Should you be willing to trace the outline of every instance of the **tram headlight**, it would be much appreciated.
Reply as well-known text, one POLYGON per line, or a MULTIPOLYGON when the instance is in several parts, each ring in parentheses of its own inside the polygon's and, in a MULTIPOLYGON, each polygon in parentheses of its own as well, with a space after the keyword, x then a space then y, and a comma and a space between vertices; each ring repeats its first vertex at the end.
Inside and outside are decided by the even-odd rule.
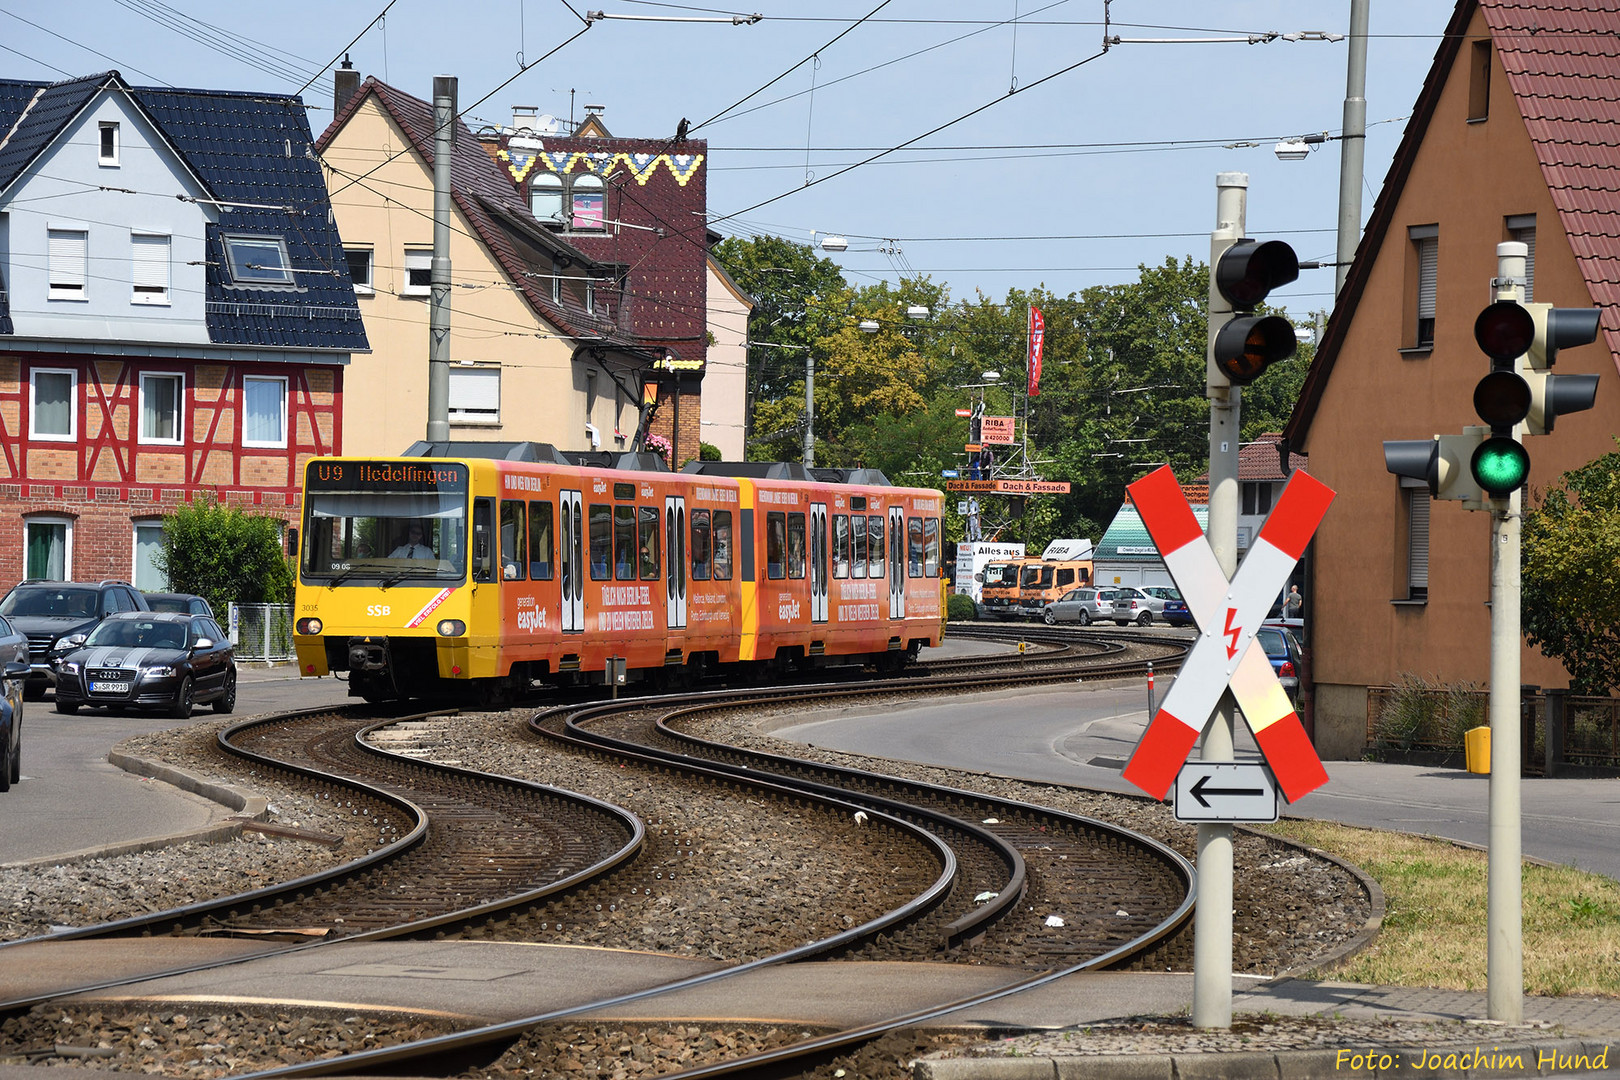
POLYGON ((439 635, 449 637, 465 635, 466 625, 463 621, 454 619, 445 619, 438 622, 436 629, 439 635))
POLYGON ((319 618, 309 617, 297 621, 295 629, 300 635, 319 635, 323 628, 323 623, 319 618))

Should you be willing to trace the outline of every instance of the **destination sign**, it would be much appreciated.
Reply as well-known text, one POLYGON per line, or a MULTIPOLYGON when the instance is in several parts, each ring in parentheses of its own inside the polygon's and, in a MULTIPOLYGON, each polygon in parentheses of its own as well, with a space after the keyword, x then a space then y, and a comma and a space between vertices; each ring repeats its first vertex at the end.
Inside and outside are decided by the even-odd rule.
POLYGON ((316 460, 309 463, 306 469, 306 485, 309 490, 360 491, 468 491, 468 467, 461 462, 404 462, 390 461, 316 460))
POLYGON ((1070 482, 1053 482, 1038 480, 998 479, 996 480, 963 480, 947 481, 946 490, 979 493, 1012 494, 1062 494, 1071 492, 1070 482))

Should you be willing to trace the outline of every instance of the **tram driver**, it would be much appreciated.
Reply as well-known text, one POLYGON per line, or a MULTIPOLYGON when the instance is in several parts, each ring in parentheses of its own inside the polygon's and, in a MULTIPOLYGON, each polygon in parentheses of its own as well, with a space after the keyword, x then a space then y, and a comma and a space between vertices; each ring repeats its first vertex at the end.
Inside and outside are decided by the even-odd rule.
POLYGON ((408 525, 406 542, 402 543, 391 552, 390 558, 430 559, 435 557, 431 548, 424 539, 424 529, 420 522, 413 521, 408 525))

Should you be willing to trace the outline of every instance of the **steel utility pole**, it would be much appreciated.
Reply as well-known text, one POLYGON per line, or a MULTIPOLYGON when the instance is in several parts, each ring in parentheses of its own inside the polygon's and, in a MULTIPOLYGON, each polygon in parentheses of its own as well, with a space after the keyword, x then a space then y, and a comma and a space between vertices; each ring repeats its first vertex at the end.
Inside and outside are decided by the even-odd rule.
MULTIPOLYGON (((1208 539, 1222 571, 1229 580, 1237 569, 1238 454, 1241 392, 1215 364, 1215 342, 1218 331, 1233 315, 1232 305, 1217 287, 1215 269, 1223 253, 1245 235, 1248 174, 1230 172, 1217 174, 1217 222, 1211 238, 1206 395, 1210 401, 1208 539)), ((1195 912, 1193 1023, 1199 1028, 1229 1028, 1232 1015, 1232 932, 1233 868, 1232 825, 1223 823, 1200 823, 1197 827, 1197 866, 1199 891, 1195 912)), ((1229 690, 1223 694, 1203 737, 1202 762, 1233 762, 1235 704, 1229 690)))
POLYGON ((805 402, 805 426, 803 440, 803 464, 806 469, 813 468, 815 463, 814 428, 814 377, 815 367, 813 350, 806 351, 805 402))
POLYGON ((1361 196, 1364 168, 1366 119, 1366 60, 1370 0, 1351 0, 1347 86, 1343 112, 1337 242, 1335 295, 1342 290, 1359 241, 1361 229, 1361 196))
POLYGON ((449 76, 434 77, 433 92, 435 138, 434 153, 433 249, 430 276, 430 346, 426 437, 429 442, 449 441, 448 400, 450 365, 450 300, 451 264, 449 251, 451 230, 451 177, 457 97, 457 78, 449 76))
MULTIPOLYGON (((1491 517, 1490 599, 1491 603, 1489 723, 1491 746, 1488 810, 1487 1004, 1489 1020, 1513 1024, 1523 1023, 1520 687, 1521 673, 1521 566, 1522 488, 1503 498, 1488 499, 1491 517)), ((1495 299, 1523 303, 1528 248, 1522 242, 1499 243, 1495 299)))

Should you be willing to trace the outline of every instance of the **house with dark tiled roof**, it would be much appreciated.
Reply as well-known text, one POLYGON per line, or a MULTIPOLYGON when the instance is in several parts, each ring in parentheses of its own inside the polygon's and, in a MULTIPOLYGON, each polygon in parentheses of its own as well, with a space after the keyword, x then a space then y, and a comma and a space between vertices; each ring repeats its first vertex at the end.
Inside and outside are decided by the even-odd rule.
POLYGON ((152 564, 165 512, 200 493, 295 521, 299 479, 309 456, 338 452, 345 365, 368 346, 301 99, 289 95, 136 87, 110 72, 56 83, 0 81, 0 589, 24 578, 72 579, 127 578, 147 589, 164 587, 152 564))
MULTIPOLYGON (((1304 594, 1313 658, 1316 742, 1325 757, 1357 757, 1366 738, 1368 686, 1387 685, 1406 673, 1450 684, 1486 683, 1489 673, 1489 515, 1430 498, 1427 489, 1385 471, 1382 441, 1427 438, 1480 423, 1471 405, 1474 386, 1490 367, 1472 336, 1474 319, 1492 298, 1499 242, 1522 241, 1530 251, 1526 287, 1530 301, 1601 310, 1602 332, 1595 344, 1558 352, 1558 372, 1599 374, 1595 408, 1558 419, 1556 433, 1525 440, 1531 461, 1529 502, 1562 474, 1612 450, 1620 417, 1620 9, 1606 0, 1458 0, 1284 435, 1289 448, 1309 455, 1310 471, 1338 493, 1315 537, 1304 594)), ((1564 686, 1568 673, 1536 649, 1524 648, 1521 678, 1532 685, 1564 686)))
MULTIPOLYGON (((624 288, 624 259, 586 250, 535 219, 527 200, 472 131, 458 119, 451 165, 450 423, 453 440, 537 441, 568 449, 631 450, 643 417, 643 391, 670 357, 662 342, 647 337, 633 312, 637 299, 624 288)), ((435 144, 431 103, 347 68, 338 71, 335 119, 316 143, 349 269, 373 345, 372 354, 356 359, 349 372, 350 408, 344 418, 344 446, 354 454, 397 454, 426 434, 435 144)))

